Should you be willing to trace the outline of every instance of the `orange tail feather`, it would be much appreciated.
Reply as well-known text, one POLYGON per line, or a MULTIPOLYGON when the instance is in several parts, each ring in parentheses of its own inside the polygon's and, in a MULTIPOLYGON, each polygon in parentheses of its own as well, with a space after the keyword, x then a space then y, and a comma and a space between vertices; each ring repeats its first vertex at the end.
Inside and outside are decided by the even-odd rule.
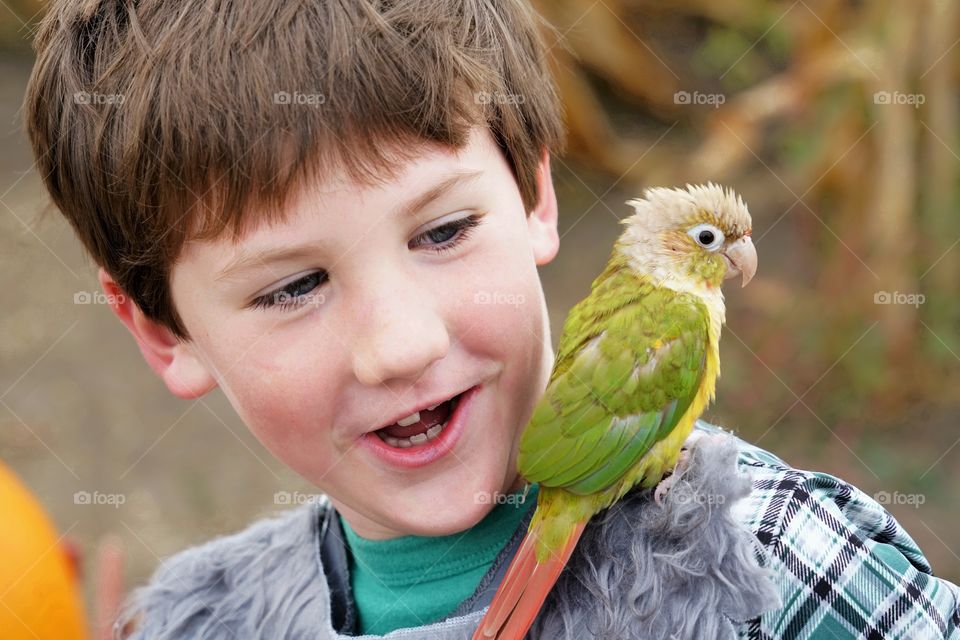
POLYGON ((586 523, 581 521, 571 531, 563 547, 542 563, 537 562, 536 551, 539 528, 529 531, 512 561, 498 589, 488 610, 473 636, 473 640, 522 640, 533 623, 547 596, 559 577, 582 534, 586 523))

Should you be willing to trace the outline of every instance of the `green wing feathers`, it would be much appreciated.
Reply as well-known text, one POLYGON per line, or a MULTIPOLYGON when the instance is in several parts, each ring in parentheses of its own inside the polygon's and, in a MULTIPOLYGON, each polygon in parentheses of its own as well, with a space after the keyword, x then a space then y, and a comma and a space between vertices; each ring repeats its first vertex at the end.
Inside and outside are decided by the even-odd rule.
POLYGON ((704 373, 708 341, 709 316, 705 307, 692 296, 654 287, 627 268, 607 270, 594 283, 593 292, 569 313, 550 383, 521 438, 518 465, 526 480, 584 495, 599 492, 613 485, 656 443, 671 432, 695 397, 704 373))

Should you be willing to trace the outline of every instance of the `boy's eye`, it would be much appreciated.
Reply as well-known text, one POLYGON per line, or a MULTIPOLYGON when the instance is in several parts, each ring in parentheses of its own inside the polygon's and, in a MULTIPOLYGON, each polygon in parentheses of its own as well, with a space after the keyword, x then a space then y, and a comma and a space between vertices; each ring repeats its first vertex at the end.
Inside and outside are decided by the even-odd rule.
POLYGON ((262 309, 276 307, 285 310, 314 302, 318 304, 322 302, 322 294, 315 293, 316 289, 328 279, 326 271, 314 271, 288 283, 277 289, 255 298, 251 303, 252 307, 262 309))
POLYGON ((466 239, 470 234, 471 230, 480 224, 482 215, 477 213, 442 224, 419 235, 407 245, 412 249, 426 244, 434 252, 441 253, 452 249, 466 239))

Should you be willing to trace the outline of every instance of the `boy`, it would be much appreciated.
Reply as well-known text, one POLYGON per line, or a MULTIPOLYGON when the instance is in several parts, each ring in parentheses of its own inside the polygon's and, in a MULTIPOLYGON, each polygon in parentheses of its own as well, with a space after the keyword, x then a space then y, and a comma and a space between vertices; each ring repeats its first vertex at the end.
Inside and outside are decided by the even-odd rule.
MULTIPOLYGON (((168 559, 130 600, 116 634, 137 638, 322 638, 366 634, 411 638, 467 638, 477 625, 530 518, 537 488, 527 493, 514 465, 517 440, 547 382, 553 360, 544 301, 536 269, 558 252, 557 208, 550 175, 549 155, 562 147, 562 123, 535 15, 524 3, 475 0, 137 3, 94 0, 53 3, 37 38, 38 59, 26 98, 28 129, 48 190, 98 264, 103 289, 117 295, 114 310, 173 394, 192 399, 219 387, 262 444, 329 498, 168 559)), ((660 509, 637 491, 592 523, 531 633, 536 637, 957 637, 957 589, 935 577, 910 538, 884 510, 857 490, 831 477, 792 470, 775 457, 702 424, 690 441, 693 460, 660 509)))

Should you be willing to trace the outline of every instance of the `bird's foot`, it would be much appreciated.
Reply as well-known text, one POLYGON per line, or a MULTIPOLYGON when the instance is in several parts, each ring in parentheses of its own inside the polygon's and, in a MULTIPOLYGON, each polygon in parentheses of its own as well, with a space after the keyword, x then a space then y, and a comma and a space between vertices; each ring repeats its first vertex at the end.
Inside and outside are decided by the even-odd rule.
POLYGON ((657 505, 662 507, 662 498, 676 481, 679 476, 686 467, 689 461, 690 453, 686 446, 681 449, 677 461, 671 473, 660 481, 654 491, 654 500, 657 505))

